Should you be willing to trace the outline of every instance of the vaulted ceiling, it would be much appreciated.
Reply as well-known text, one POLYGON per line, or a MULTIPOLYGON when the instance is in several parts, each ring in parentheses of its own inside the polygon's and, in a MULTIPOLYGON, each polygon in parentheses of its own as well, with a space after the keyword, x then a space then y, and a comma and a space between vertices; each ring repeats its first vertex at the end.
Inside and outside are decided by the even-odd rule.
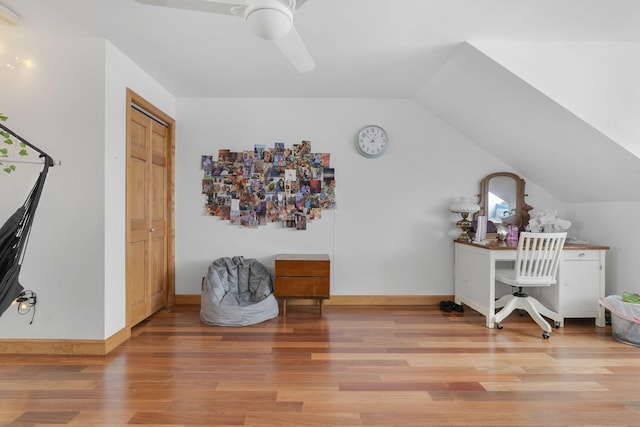
POLYGON ((640 180, 640 159, 601 131, 471 45, 465 43, 460 46, 452 56, 429 81, 413 96, 416 101, 436 114, 523 175, 534 179, 536 183, 563 201, 574 202, 640 201, 636 188, 640 180))
POLYGON ((410 98, 431 110, 514 167, 548 189, 552 187, 560 198, 570 201, 640 200, 625 182, 640 182, 640 143, 640 121, 631 119, 640 113, 640 56, 640 1, 629 0, 307 0, 295 14, 294 23, 317 65, 311 72, 299 73, 272 43, 255 37, 239 17, 147 5, 131 0, 0 0, 23 18, 19 27, 0 27, 0 48, 4 38, 21 37, 24 31, 49 37, 81 36, 106 38, 177 97, 299 97, 410 98), (595 191, 580 190, 583 184, 571 183, 587 170, 588 186, 595 191))
POLYGON ((471 40, 533 41, 640 41, 640 2, 634 0, 307 0, 295 14, 294 23, 318 67, 305 74, 299 74, 274 45, 253 35, 239 17, 145 5, 132 0, 2 0, 1 2, 22 16, 22 27, 52 34, 76 34, 105 37, 178 97, 260 96, 339 97, 411 97, 452 53, 459 43, 471 40))

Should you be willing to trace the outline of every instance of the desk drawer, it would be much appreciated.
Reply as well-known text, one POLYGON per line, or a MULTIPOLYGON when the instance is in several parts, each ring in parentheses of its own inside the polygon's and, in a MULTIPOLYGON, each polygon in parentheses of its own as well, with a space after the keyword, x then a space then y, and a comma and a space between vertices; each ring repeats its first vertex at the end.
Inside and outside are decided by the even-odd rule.
POLYGON ((330 281, 328 277, 275 277, 275 295, 279 297, 324 297, 328 298, 330 295, 330 281))
POLYGON ((564 250, 562 254, 562 260, 570 261, 593 260, 597 260, 601 257, 599 251, 595 250, 564 250))

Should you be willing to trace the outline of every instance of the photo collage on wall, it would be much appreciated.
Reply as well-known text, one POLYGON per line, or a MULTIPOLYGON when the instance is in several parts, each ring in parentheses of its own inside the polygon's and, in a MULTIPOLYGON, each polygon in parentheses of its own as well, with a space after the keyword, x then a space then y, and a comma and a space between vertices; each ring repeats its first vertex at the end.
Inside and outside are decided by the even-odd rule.
POLYGON ((310 141, 303 141, 290 147, 281 142, 276 142, 272 149, 257 143, 251 151, 233 152, 227 149, 220 149, 217 156, 201 155, 201 167, 203 171, 202 194, 206 195, 206 215, 219 217, 241 227, 253 228, 270 223, 279 223, 285 228, 305 230, 308 222, 321 219, 323 209, 333 209, 335 205, 335 174, 330 165, 330 153, 312 153, 310 141))

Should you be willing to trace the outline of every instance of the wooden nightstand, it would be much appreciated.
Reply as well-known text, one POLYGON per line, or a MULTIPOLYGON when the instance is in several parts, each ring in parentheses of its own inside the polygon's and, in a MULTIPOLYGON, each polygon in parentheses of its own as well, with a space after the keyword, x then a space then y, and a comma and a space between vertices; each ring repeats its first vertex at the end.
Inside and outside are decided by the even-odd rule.
POLYGON ((314 298, 319 300, 320 316, 323 312, 323 303, 324 299, 330 298, 330 257, 326 254, 278 254, 275 260, 275 296, 283 298, 283 316, 286 316, 287 297, 306 298, 314 298))

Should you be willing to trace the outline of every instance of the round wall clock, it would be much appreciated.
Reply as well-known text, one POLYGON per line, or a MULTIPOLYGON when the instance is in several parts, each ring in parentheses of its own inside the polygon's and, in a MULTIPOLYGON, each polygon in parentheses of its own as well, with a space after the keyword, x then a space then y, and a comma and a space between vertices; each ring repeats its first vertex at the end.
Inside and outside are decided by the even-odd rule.
POLYGON ((356 147, 359 153, 365 157, 370 158, 374 158, 382 156, 386 151, 388 144, 388 137, 386 132, 382 127, 375 125, 369 125, 362 128, 359 132, 356 141, 356 147))

